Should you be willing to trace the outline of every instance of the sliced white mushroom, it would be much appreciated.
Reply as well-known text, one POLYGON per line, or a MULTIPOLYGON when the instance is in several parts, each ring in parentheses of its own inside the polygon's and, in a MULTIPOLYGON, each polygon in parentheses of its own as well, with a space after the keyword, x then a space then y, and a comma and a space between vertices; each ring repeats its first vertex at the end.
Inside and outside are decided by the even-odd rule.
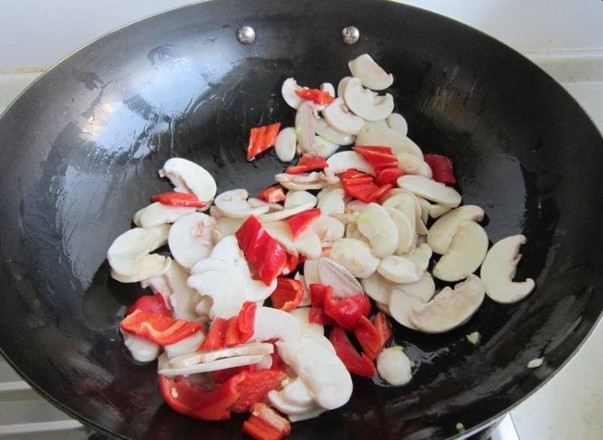
POLYGON ((361 284, 358 281, 351 272, 340 264, 326 257, 320 257, 317 262, 317 268, 319 283, 324 285, 328 285, 332 287, 336 296, 343 297, 349 297, 363 291, 361 284))
POLYGON ((391 86, 394 79, 392 73, 388 74, 383 68, 376 63, 370 55, 366 54, 363 54, 348 62, 348 66, 353 76, 359 78, 364 86, 373 90, 383 90, 391 86))
POLYGON ((356 213, 364 210, 367 206, 369 204, 356 199, 349 200, 346 204, 345 208, 346 212, 354 212, 356 213))
POLYGON ((309 173, 297 174, 296 175, 285 173, 276 174, 274 179, 284 187, 290 190, 316 190, 324 188, 324 187, 339 181, 339 177, 323 172, 313 172, 309 173))
POLYGON ((251 215, 258 215, 263 214, 269 211, 269 204, 260 204, 253 207, 250 204, 248 200, 249 194, 246 189, 236 189, 234 190, 226 191, 217 196, 215 200, 215 205, 224 215, 235 218, 245 218, 251 215))
POLYGON ((315 135, 314 140, 314 150, 317 156, 321 156, 322 157, 327 158, 334 154, 340 147, 340 145, 334 143, 318 135, 315 135))
POLYGON ((343 237, 345 232, 345 227, 342 222, 331 216, 321 215, 310 225, 310 229, 316 233, 322 243, 327 243, 332 242, 343 237))
POLYGON ((416 264, 417 266, 426 271, 429 265, 430 260, 432 256, 433 252, 430 246, 425 243, 417 245, 413 252, 409 253, 404 256, 416 264))
POLYGON ((346 87, 348 82, 351 78, 351 76, 344 76, 339 82, 337 88, 337 96, 343 98, 345 90, 345 86, 346 87))
POLYGON ((265 223, 268 222, 273 222, 285 219, 314 207, 314 202, 310 200, 304 204, 274 212, 269 213, 265 214, 257 215, 257 219, 261 222, 265 223))
POLYGON ((343 406, 351 396, 353 386, 351 376, 338 356, 322 345, 311 338, 302 337, 296 342, 276 342, 280 356, 294 371, 307 387, 315 402, 323 408, 328 409, 333 409, 343 406))
POLYGON ((288 191, 285 197, 284 206, 285 209, 295 208, 296 207, 305 205, 313 207, 316 206, 317 200, 316 196, 311 193, 307 191, 288 191))
POLYGON ((476 205, 462 205, 437 219, 431 227, 427 236, 427 241, 435 253, 444 254, 449 248, 453 238, 457 231, 459 225, 462 221, 467 220, 478 222, 482 221, 484 217, 484 210, 480 207, 476 205))
POLYGON ((355 135, 360 132, 364 124, 364 119, 348 111, 343 98, 337 98, 322 111, 323 116, 331 127, 340 132, 349 135, 355 135))
POLYGON ((234 218, 226 216, 223 216, 216 218, 216 229, 218 236, 217 238, 221 238, 227 236, 235 234, 245 220, 245 218, 234 218))
POLYGON ((416 244, 416 226, 405 214, 397 209, 386 207, 386 211, 391 218, 395 225, 398 233, 398 241, 395 253, 399 255, 406 253, 412 250, 416 244))
POLYGON ((321 256, 322 250, 322 245, 320 240, 317 234, 313 231, 307 230, 297 238, 294 242, 298 252, 304 257, 311 259, 315 259, 321 256))
POLYGON ((395 154, 398 162, 398 166, 403 170, 405 174, 412 175, 420 175, 428 178, 432 178, 432 171, 428 164, 420 157, 414 154, 402 152, 395 154))
POLYGON ((367 207, 359 213, 356 220, 359 232, 369 240, 373 253, 378 257, 382 258, 393 254, 398 247, 399 242, 398 229, 395 223, 389 215, 387 210, 377 203, 369 203, 367 207))
POLYGON ((170 206, 157 202, 155 202, 141 209, 134 214, 133 221, 135 225, 145 228, 173 223, 179 218, 187 214, 195 212, 197 208, 191 207, 184 207, 170 206))
POLYGON ((279 160, 286 162, 290 161, 294 158, 296 153, 297 139, 294 127, 286 127, 281 130, 278 134, 275 140, 275 152, 279 160))
POLYGON ((435 283, 430 273, 426 271, 418 281, 412 283, 400 284, 396 285, 395 288, 402 291, 406 294, 411 296, 423 302, 427 302, 432 299, 435 293, 435 283))
POLYGON ((397 113, 392 113, 386 118, 389 128, 390 128, 399 132, 406 137, 408 133, 408 124, 405 118, 401 114, 397 113))
POLYGON ((303 101, 303 99, 297 95, 296 90, 303 88, 297 85, 297 81, 293 78, 287 78, 283 83, 281 87, 281 93, 283 98, 288 105, 297 110, 303 101))
POLYGON ((514 235, 502 239, 493 245, 488 252, 482 265, 480 273, 486 289, 486 294, 494 301, 507 304, 517 302, 524 298, 532 292, 535 286, 534 280, 529 278, 521 282, 514 282, 513 279, 515 277, 517 265, 521 258, 520 247, 527 242, 525 235, 514 235))
POLYGON ((402 346, 392 346, 381 351, 378 356, 376 362, 377 370, 382 379, 392 385, 398 386, 407 384, 412 378, 411 364, 409 359, 403 351, 402 346))
POLYGON ((303 101, 298 108, 295 118, 295 132, 298 144, 303 152, 307 152, 311 154, 315 154, 314 141, 314 137, 315 135, 317 122, 315 105, 310 101, 303 101))
POLYGON ((451 207, 453 208, 459 206, 461 202, 461 195, 453 188, 425 177, 417 175, 404 175, 397 180, 397 185, 412 192, 416 195, 445 206, 451 207))
POLYGON ((304 282, 308 287, 312 284, 321 284, 321 280, 318 271, 318 259, 309 259, 304 262, 304 282))
POLYGON ((365 123, 365 127, 368 125, 374 126, 379 128, 389 128, 389 126, 387 123, 386 119, 380 119, 382 120, 374 121, 366 121, 365 123))
POLYGON ((205 214, 196 212, 182 217, 174 223, 169 232, 168 243, 171 252, 175 260, 186 269, 190 270, 196 262, 208 256, 213 246, 215 238, 216 220, 205 214))
POLYGON ((167 345, 164 348, 166 354, 169 359, 175 358, 183 355, 197 352, 198 348, 205 338, 205 335, 203 331, 197 331, 191 335, 175 343, 167 345))
POLYGON ((168 269, 159 275, 143 281, 141 284, 145 287, 150 287, 154 293, 161 293, 166 299, 170 307, 175 318, 191 321, 197 321, 198 317, 195 311, 195 307, 197 303, 198 296, 196 292, 188 286, 187 281, 189 274, 183 267, 173 260, 168 269))
POLYGON ((415 309, 409 319, 418 330, 428 333, 440 333, 448 331, 463 324, 468 321, 479 308, 485 296, 483 283, 476 275, 470 275, 466 280, 455 285, 454 290, 448 287, 445 288, 433 299, 420 308, 415 309))
POLYGON ((237 315, 243 303, 246 299, 245 292, 245 284, 236 269, 233 268, 227 271, 209 270, 194 274, 189 277, 187 282, 189 286, 197 291, 203 296, 208 296, 212 298, 213 302, 210 312, 210 318, 220 318, 227 319, 237 315))
POLYGON ((359 240, 347 238, 342 238, 334 243, 329 253, 329 258, 347 269, 357 278, 364 278, 368 277, 374 273, 379 263, 379 259, 374 256, 371 252, 371 248, 364 242, 359 240))
POLYGON ((184 368, 201 363, 212 362, 219 359, 223 359, 235 356, 262 355, 272 354, 274 350, 273 344, 269 343, 262 343, 252 342, 215 350, 205 351, 195 351, 175 357, 169 359, 168 363, 171 368, 184 368))
POLYGON ((437 219, 451 211, 452 208, 445 206, 444 206, 437 204, 431 204, 429 208, 429 216, 433 219, 437 219))
POLYGON ((334 214, 343 214, 345 207, 345 203, 344 199, 345 195, 344 190, 340 188, 336 188, 328 192, 325 196, 320 198, 317 206, 320 210, 322 215, 328 216, 334 214))
POLYGON ((161 346, 152 342, 147 339, 125 331, 120 328, 120 332, 123 338, 124 344, 133 358, 139 362, 150 362, 155 360, 161 354, 161 346))
POLYGON ((459 225, 449 248, 436 264, 432 270, 433 276, 444 281, 452 282, 461 280, 476 271, 483 261, 488 249, 488 238, 486 233, 482 227, 477 223, 469 220, 463 220, 459 225))
POLYGON ((325 118, 321 118, 317 120, 316 133, 324 139, 334 144, 340 145, 341 146, 353 144, 355 137, 352 135, 340 132, 328 124, 325 118))
POLYGON ((159 172, 160 177, 167 177, 171 182, 176 192, 191 193, 195 194, 199 200, 206 201, 212 200, 216 193, 217 187, 215 180, 207 170, 201 166, 191 161, 181 158, 172 158, 167 161, 159 172))
POLYGON ((365 125, 357 134, 355 145, 357 146, 368 145, 379 145, 391 147, 395 153, 407 153, 415 155, 422 159, 423 158, 423 154, 420 148, 410 139, 399 132, 390 128, 376 126, 374 125, 365 125))
POLYGON ((324 326, 320 324, 314 323, 309 321, 310 311, 310 307, 299 307, 290 312, 301 324, 304 336, 315 335, 324 336, 324 326))
POLYGON ((169 268, 171 258, 156 254, 149 253, 166 244, 169 229, 169 224, 147 228, 134 228, 117 237, 107 251, 107 258, 112 270, 112 277, 122 282, 138 282, 159 275, 169 268))
POLYGON ((277 339, 281 341, 293 344, 297 344, 302 336, 303 330, 298 320, 289 313, 276 309, 267 307, 259 306, 256 311, 254 325, 254 333, 251 340, 260 342, 277 339))
POLYGON ((398 323, 405 327, 416 331, 417 329, 410 319, 411 315, 414 313, 415 309, 419 310, 424 306, 424 302, 417 298, 405 293, 399 286, 394 286, 390 293, 388 307, 388 314, 398 323))
POLYGON ((382 259, 377 268, 378 272, 387 279, 395 283, 412 283, 418 281, 422 276, 425 271, 418 266, 410 259, 402 256, 393 255, 382 259))
POLYGON ((196 364, 181 368, 161 368, 158 370, 158 374, 168 377, 173 377, 183 375, 188 375, 221 370, 225 369, 257 364, 264 360, 264 355, 246 355, 244 356, 236 356, 203 363, 196 364))
POLYGON ((353 168, 374 176, 375 174, 374 168, 359 154, 353 151, 349 150, 336 153, 327 159, 328 166, 333 173, 338 174, 346 170, 353 168))
POLYGON ((344 95, 344 99, 345 103, 352 112, 364 119, 368 121, 376 121, 383 120, 393 112, 394 106, 393 96, 389 93, 382 96, 377 96, 370 90, 362 86, 362 82, 359 78, 353 77, 348 82, 345 88, 344 95))
POLYGON ((371 298, 377 302, 388 304, 391 290, 394 285, 377 272, 374 272, 372 275, 360 280, 365 293, 371 298))
POLYGON ((281 390, 271 390, 267 396, 272 406, 284 414, 291 415, 302 415, 318 408, 308 389, 300 378, 298 377, 287 381, 281 390))

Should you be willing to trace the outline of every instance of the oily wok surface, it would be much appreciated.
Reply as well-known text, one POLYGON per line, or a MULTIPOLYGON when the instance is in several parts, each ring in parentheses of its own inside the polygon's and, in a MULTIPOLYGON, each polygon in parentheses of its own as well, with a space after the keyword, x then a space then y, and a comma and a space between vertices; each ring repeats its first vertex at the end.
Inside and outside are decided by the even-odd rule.
POLYGON ((292 125, 294 113, 279 96, 282 80, 293 75, 303 85, 315 86, 348 75, 347 61, 366 51, 396 77, 391 89, 397 108, 409 121, 409 136, 425 151, 452 156, 464 204, 478 204, 487 211, 486 231, 492 241, 520 232, 528 236, 517 278, 534 277, 537 291, 517 305, 498 305, 487 299, 473 318, 463 326, 444 335, 425 335, 395 326, 395 337, 415 363, 413 380, 405 387, 386 387, 377 380, 355 379, 354 396, 344 408, 295 425, 291 438, 444 438, 456 435, 459 421, 468 429, 484 425, 524 398, 556 372, 586 338, 603 309, 600 219, 603 201, 597 187, 603 179, 603 141, 587 116, 560 86, 524 58, 485 35, 450 20, 417 9, 388 2, 366 0, 338 1, 220 0, 175 10, 125 27, 80 50, 42 76, 0 118, 0 209, 3 215, 0 242, 2 265, 0 294, 0 348, 9 361, 43 395, 78 419, 117 436, 153 439, 184 438, 242 438, 241 416, 222 423, 205 423, 182 417, 163 405, 156 386, 156 364, 141 365, 131 359, 120 338, 117 326, 125 308, 143 291, 136 285, 123 285, 111 280, 105 255, 112 240, 130 227, 133 213, 147 204, 150 195, 171 188, 156 172, 168 158, 178 156, 199 162, 215 176, 220 191, 242 187, 253 193, 271 183, 283 166, 271 152, 250 164, 244 161, 249 128, 270 122, 292 125), (258 39, 251 45, 238 44, 234 34, 241 25, 253 25, 258 39), (356 45, 341 42, 341 28, 355 24, 362 36, 356 45), (480 345, 471 345, 464 336, 476 330, 482 334, 480 345), (526 369, 529 360, 544 356, 544 365, 536 370, 526 369))

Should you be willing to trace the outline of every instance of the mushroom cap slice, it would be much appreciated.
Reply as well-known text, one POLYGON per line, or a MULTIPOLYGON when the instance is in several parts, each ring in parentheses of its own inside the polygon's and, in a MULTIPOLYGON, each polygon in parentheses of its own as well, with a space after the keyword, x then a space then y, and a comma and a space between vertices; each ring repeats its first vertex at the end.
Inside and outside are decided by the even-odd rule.
POLYGON ((487 295, 494 301, 507 304, 517 302, 524 298, 532 292, 535 286, 534 280, 529 278, 522 282, 512 282, 516 272, 517 265, 521 259, 520 248, 527 241, 525 236, 520 234, 504 238, 494 244, 487 254, 481 268, 480 274, 484 283, 487 295))
POLYGON ((171 158, 165 162, 164 166, 159 172, 160 177, 168 177, 175 187, 175 191, 187 193, 190 192, 196 195, 199 200, 206 201, 212 200, 216 193, 217 187, 215 180, 207 170, 198 164, 182 158, 171 158))
POLYGON ((371 275, 361 280, 361 283, 366 294, 377 302, 385 304, 389 304, 390 292, 395 285, 390 282, 377 272, 375 272, 371 275))
POLYGON ((314 149, 317 155, 322 157, 327 158, 334 154, 340 147, 340 145, 326 139, 319 135, 314 135, 314 149))
MULTIPOLYGON (((363 291, 362 286, 350 271, 338 263, 329 258, 321 257, 317 261, 316 270, 321 284, 328 285, 332 287, 336 296, 341 297, 349 297, 363 291)), ((309 265, 305 264, 304 269, 309 265)))
POLYGON ((234 218, 245 218, 250 215, 260 215, 268 212, 270 208, 269 204, 264 203, 253 206, 248 202, 249 193, 244 189, 235 189, 233 190, 225 191, 217 196, 215 200, 215 205, 220 211, 224 215, 234 218))
POLYGON ((316 196, 311 193, 307 191, 299 190, 294 190, 292 191, 288 191, 285 197, 284 206, 285 209, 292 208, 299 206, 306 205, 312 207, 316 206, 317 202, 316 196))
POLYGON ((457 230, 460 223, 464 220, 469 220, 479 222, 483 220, 484 216, 484 210, 480 207, 476 205, 463 205, 452 210, 438 218, 431 227, 427 236, 427 242, 436 253, 443 254, 447 251, 457 230))
POLYGON ((459 281, 465 278, 477 270, 484 259, 488 250, 488 238, 486 233, 482 227, 477 223, 469 220, 464 220, 460 223, 449 248, 436 264, 433 269, 433 276, 441 280, 450 282, 459 281))
POLYGON ((332 242, 343 237, 345 232, 345 227, 342 222, 335 218, 330 216, 321 215, 310 225, 309 229, 315 232, 318 236, 321 242, 332 242))
POLYGON ((173 224, 169 232, 168 243, 171 252, 175 260, 188 271, 200 260, 207 257, 213 247, 215 238, 216 223, 215 219, 203 213, 196 212, 182 217, 173 224))
POLYGON ((293 78, 287 78, 283 83, 281 87, 281 93, 283 98, 288 105, 297 110, 303 101, 303 99, 294 92, 303 87, 298 86, 297 81, 293 78))
POLYGON ((332 127, 328 123, 325 118, 321 118, 317 120, 316 133, 323 138, 328 141, 341 146, 344 145, 349 145, 353 143, 355 139, 353 135, 347 134, 339 131, 332 127))
POLYGON ((344 93, 344 99, 346 104, 353 113, 368 121, 378 121, 383 120, 393 112, 394 106, 393 96, 389 93, 383 96, 377 96, 370 90, 363 87, 360 78, 352 77, 347 84, 344 93))
POLYGON ((421 150, 412 140, 393 129, 372 124, 365 124, 357 134, 355 145, 357 146, 368 145, 381 145, 391 147, 395 153, 408 153, 423 158, 423 154, 421 150))
POLYGON ((322 215, 327 216, 334 214, 343 214, 345 209, 345 191, 341 188, 336 188, 329 191, 323 197, 319 198, 317 206, 319 208, 322 215))
POLYGON ((406 137, 408 133, 408 124, 405 118, 401 114, 397 113, 391 113, 386 119, 387 123, 390 128, 399 132, 406 137))
POLYGON ((138 226, 145 228, 162 225, 163 224, 170 224, 174 222, 179 218, 185 215, 195 212, 197 208, 191 207, 182 207, 165 205, 159 202, 155 202, 141 209, 134 214, 133 222, 138 226))
POLYGON ((323 110, 322 114, 330 126, 342 133, 350 135, 355 135, 360 132, 364 124, 364 119, 348 111, 343 98, 337 98, 323 110))
POLYGON ((374 254, 378 257, 382 258, 393 254, 398 248, 399 242, 398 227, 385 208, 376 203, 369 203, 366 208, 359 213, 356 219, 357 226, 360 233, 366 237, 369 241, 374 254))
POLYGON ((315 154, 314 141, 316 130, 317 121, 315 105, 310 101, 303 101, 298 108, 295 118, 295 131, 297 142, 301 148, 302 151, 315 154))
POLYGON ((281 161, 286 162, 290 161, 294 159, 296 153, 297 139, 294 127, 286 127, 281 130, 278 134, 275 140, 275 145, 274 149, 277 156, 281 161))
POLYGON ((392 385, 403 385, 409 382, 412 378, 411 365, 410 360, 404 353, 402 347, 398 346, 394 346, 382 350, 378 356, 376 362, 377 370, 381 378, 392 385))
POLYGON ((349 150, 336 153, 329 157, 327 160, 328 165, 331 171, 336 174, 340 173, 348 169, 356 169, 358 170, 374 176, 375 174, 374 168, 357 152, 349 150))
POLYGON ((364 86, 373 90, 383 90, 389 87, 393 84, 394 79, 392 73, 388 74, 384 69, 375 62, 371 56, 365 53, 348 62, 348 66, 353 76, 359 78, 364 86))
POLYGON ((416 329, 428 333, 443 333, 461 325, 468 321, 478 309, 482 303, 485 296, 484 286, 480 278, 474 275, 470 275, 466 280, 455 285, 454 290, 448 287, 445 288, 433 299, 419 308, 415 308, 409 319, 416 329))
POLYGON ((359 240, 348 238, 342 238, 334 243, 329 253, 329 258, 338 263, 347 269, 357 278, 365 278, 371 276, 376 270, 380 260, 371 254, 371 248, 364 242, 359 240))
POLYGON ((393 282, 402 284, 416 282, 422 277, 424 271, 411 260, 406 257, 393 255, 382 259, 377 268, 378 272, 387 279, 393 282))
POLYGON ((396 153, 396 157, 398 162, 398 166, 403 170, 405 174, 412 175, 421 175, 431 179, 433 174, 431 169, 427 163, 420 157, 415 154, 404 152, 396 153))
POLYGON ((451 207, 453 208, 459 206, 461 202, 461 196, 454 188, 444 185, 443 183, 437 182, 426 177, 417 175, 405 175, 397 179, 397 185, 401 188, 407 189, 416 195, 445 206, 451 207))
POLYGON ((417 281, 413 283, 401 284, 396 285, 395 288, 402 291, 406 294, 411 296, 425 303, 431 300, 435 293, 435 283, 430 273, 426 271, 421 278, 417 281))
POLYGON ((243 281, 236 269, 232 268, 226 271, 220 270, 208 270, 191 275, 187 280, 187 284, 198 292, 203 296, 208 296, 212 298, 213 302, 210 312, 210 318, 214 319, 217 317, 227 319, 237 315, 245 299, 245 286, 243 281))
POLYGON ((254 325, 254 333, 251 339, 255 341, 263 342, 269 340, 277 339, 281 341, 293 344, 297 344, 302 336, 303 329, 297 318, 286 312, 274 308, 259 306, 256 310, 254 325))

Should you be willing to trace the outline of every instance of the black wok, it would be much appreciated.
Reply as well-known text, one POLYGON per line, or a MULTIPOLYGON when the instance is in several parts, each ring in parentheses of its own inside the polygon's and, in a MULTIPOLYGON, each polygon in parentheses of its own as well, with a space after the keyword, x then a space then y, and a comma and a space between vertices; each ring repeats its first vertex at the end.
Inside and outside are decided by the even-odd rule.
POLYGON ((445 335, 424 335, 395 327, 395 336, 416 364, 415 376, 407 387, 387 387, 356 379, 354 397, 345 407, 294 427, 292 438, 442 438, 456 435, 459 421, 469 430, 487 425, 547 380, 568 360, 591 330, 603 308, 603 235, 599 228, 603 202, 598 186, 603 180, 603 141, 588 117, 560 86, 526 59, 487 36, 440 16, 390 2, 363 0, 340 1, 220 0, 179 9, 130 25, 87 46, 43 75, 0 118, 0 190, 2 278, 0 302, 0 346, 3 354, 35 389, 75 418, 114 435, 135 438, 241 438, 241 417, 225 423, 204 423, 181 417, 163 405, 156 388, 156 367, 133 362, 122 344, 116 327, 125 307, 141 292, 137 286, 124 286, 110 280, 104 253, 114 238, 130 227, 132 214, 147 203, 149 195, 169 189, 155 174, 167 158, 180 155, 203 164, 215 175, 221 190, 242 186, 255 191, 267 185, 282 166, 271 153, 250 164, 243 160, 248 129, 277 120, 290 125, 294 114, 279 97, 280 82, 291 75, 306 85, 335 82, 347 74, 347 60, 367 51, 396 77, 392 90, 399 110, 409 120, 410 136, 426 151, 448 154, 454 159, 464 202, 482 205, 488 213, 487 231, 491 240, 522 232, 529 238, 517 276, 536 278, 537 291, 523 302, 503 307, 488 300, 467 324, 445 335), (254 44, 242 46, 234 36, 241 25, 253 25, 258 36, 254 44), (362 36, 356 45, 345 45, 340 38, 342 28, 357 25, 362 36), (480 331, 483 340, 476 348, 464 339, 472 331, 480 331), (529 360, 544 356, 545 364, 535 371, 525 368, 529 360))

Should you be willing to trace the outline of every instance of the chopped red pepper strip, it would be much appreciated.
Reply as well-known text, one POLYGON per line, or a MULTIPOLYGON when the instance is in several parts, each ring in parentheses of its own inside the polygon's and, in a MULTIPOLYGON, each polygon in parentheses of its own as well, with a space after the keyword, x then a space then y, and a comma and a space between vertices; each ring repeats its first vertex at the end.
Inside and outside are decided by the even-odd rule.
POLYGON ((341 360, 345 366, 350 372, 359 376, 368 377, 374 377, 377 373, 375 365, 366 354, 360 354, 353 345, 342 327, 338 326, 334 326, 331 330, 329 337, 337 355, 341 360))
POLYGON ((294 215, 287 218, 286 221, 290 229, 294 240, 298 238, 311 224, 315 220, 322 214, 319 208, 312 208, 294 215))
POLYGON ((449 185, 453 185, 456 184, 456 179, 454 174, 453 163, 449 157, 436 154, 424 154, 424 160, 431 168, 433 175, 433 180, 449 185))
POLYGON ((378 200, 388 191, 394 186, 391 184, 386 184, 382 186, 376 185, 372 176, 354 169, 349 169, 340 174, 340 179, 344 190, 346 194, 366 203, 374 202, 378 200))
POLYGON ((188 193, 172 192, 163 193, 152 195, 150 199, 152 203, 158 202, 164 205, 170 206, 203 208, 207 204, 203 201, 199 200, 195 194, 188 193))
POLYGON ((391 324, 385 313, 379 311, 373 319, 373 323, 376 327, 382 349, 387 345, 393 336, 391 324))
POLYGON ((265 401, 268 392, 274 389, 280 388, 281 383, 287 376, 282 370, 270 369, 265 369, 254 371, 246 371, 239 373, 243 376, 243 380, 237 385, 237 390, 240 395, 236 402, 230 407, 231 411, 239 413, 247 411, 256 403, 265 401))
POLYGON ((199 348, 200 351, 215 350, 241 344, 249 340, 253 336, 257 304, 253 302, 244 302, 238 315, 228 319, 218 318, 214 319, 205 338, 199 348))
POLYGON ((398 166, 398 161, 396 157, 393 153, 392 148, 379 146, 357 146, 353 150, 361 155, 366 161, 376 169, 384 167, 398 166))
POLYGON ((163 314, 144 311, 140 309, 136 309, 122 320, 120 325, 122 330, 144 338, 162 346, 170 345, 179 341, 199 331, 202 327, 201 323, 172 318, 163 314))
POLYGON ((304 292, 302 283, 298 280, 282 277, 277 277, 277 286, 271 295, 272 306, 277 309, 289 312, 298 307, 303 298, 304 292))
POLYGON ((327 316, 331 317, 337 324, 347 330, 353 330, 363 316, 367 317, 371 309, 371 304, 369 299, 365 294, 361 292, 352 296, 343 298, 335 298, 332 288, 329 288, 324 297, 324 310, 327 316))
POLYGON ((302 261, 302 260, 299 255, 295 255, 289 254, 287 256, 287 262, 282 272, 283 275, 288 275, 294 272, 302 261))
POLYGON ((259 221, 253 216, 249 216, 235 234, 239 245, 247 261, 258 277, 266 286, 270 286, 275 279, 280 275, 287 262, 287 254, 278 242, 268 234, 259 221))
POLYGON ((212 323, 207 333, 205 338, 199 347, 199 351, 206 351, 216 350, 224 347, 224 342, 226 334, 229 324, 229 320, 221 318, 215 318, 212 323))
POLYGON ((302 154, 299 160, 297 165, 287 167, 286 173, 291 174, 300 174, 315 171, 321 170, 329 166, 324 158, 320 156, 314 156, 307 154, 302 154))
POLYGON ((140 297, 132 304, 127 308, 124 316, 129 315, 138 309, 142 310, 146 312, 150 312, 168 316, 172 316, 167 306, 164 298, 161 293, 156 293, 152 295, 144 295, 140 297))
POLYGON ((247 161, 251 161, 259 154, 273 146, 281 126, 280 122, 272 124, 251 128, 247 152, 247 161))
POLYGON ((259 193, 258 198, 268 203, 278 203, 284 201, 286 197, 283 188, 279 185, 275 185, 266 188, 259 193))
POLYGON ((191 382, 184 376, 177 376, 172 379, 159 374, 159 387, 162 396, 170 408, 179 413, 195 418, 203 420, 222 420, 229 419, 231 415, 230 410, 231 406, 239 399, 240 393, 237 389, 238 384, 244 380, 244 375, 237 374, 229 379, 227 381, 212 388, 208 389, 191 382))
POLYGON ((388 184, 395 185, 397 184, 397 179, 404 175, 404 171, 397 166, 392 166, 390 167, 385 167, 379 168, 375 170, 376 176, 374 181, 376 185, 381 186, 388 184))
POLYGON ((383 347, 381 343, 380 337, 377 329, 373 322, 371 322, 366 316, 362 316, 354 329, 354 334, 359 343, 363 351, 371 360, 375 360, 383 347))
POLYGON ((280 440, 287 436, 291 431, 291 427, 289 421, 280 415, 266 404, 262 403, 258 403, 252 406, 250 418, 243 423, 243 431, 256 440, 280 440))
POLYGON ((255 324, 255 317, 257 309, 257 303, 250 301, 248 301, 243 303, 242 307, 238 314, 237 319, 238 329, 241 336, 239 343, 243 343, 248 341, 253 336, 255 324))
POLYGON ((299 88, 294 91, 302 99, 311 101, 316 104, 321 105, 327 105, 333 102, 335 98, 330 93, 315 89, 299 88))

